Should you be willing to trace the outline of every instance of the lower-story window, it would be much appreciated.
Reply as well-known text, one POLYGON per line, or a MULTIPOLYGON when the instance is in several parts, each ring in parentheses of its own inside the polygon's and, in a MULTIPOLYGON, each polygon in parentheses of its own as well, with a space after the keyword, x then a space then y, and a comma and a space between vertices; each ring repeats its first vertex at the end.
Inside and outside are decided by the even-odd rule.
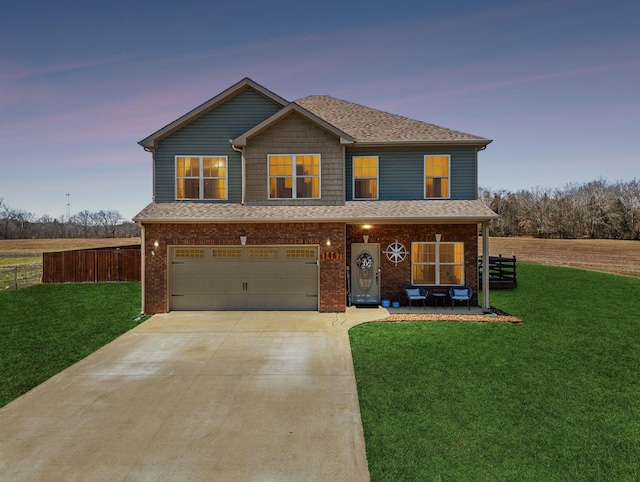
POLYGON ((412 266, 412 283, 416 285, 464 285, 464 244, 460 242, 416 242, 412 244, 411 258, 412 266))

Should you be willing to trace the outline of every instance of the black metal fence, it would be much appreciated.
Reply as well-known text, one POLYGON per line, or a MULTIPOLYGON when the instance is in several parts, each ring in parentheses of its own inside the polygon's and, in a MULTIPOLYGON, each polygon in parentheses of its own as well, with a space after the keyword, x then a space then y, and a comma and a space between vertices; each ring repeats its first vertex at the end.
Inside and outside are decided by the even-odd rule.
MULTIPOLYGON (((489 289, 514 289, 517 285, 516 256, 510 257, 498 256, 489 256, 487 268, 489 273, 489 289)), ((482 289, 483 277, 483 272, 485 268, 482 256, 479 259, 479 276, 480 286, 482 289)))

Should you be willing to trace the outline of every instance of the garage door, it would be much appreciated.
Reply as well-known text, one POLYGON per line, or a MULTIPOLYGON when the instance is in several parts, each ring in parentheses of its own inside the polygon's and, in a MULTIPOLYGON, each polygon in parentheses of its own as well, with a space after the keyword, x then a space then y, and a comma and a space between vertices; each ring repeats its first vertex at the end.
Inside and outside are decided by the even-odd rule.
POLYGON ((318 248, 313 246, 286 246, 234 247, 176 247, 171 249, 170 280, 170 310, 318 310, 318 248))

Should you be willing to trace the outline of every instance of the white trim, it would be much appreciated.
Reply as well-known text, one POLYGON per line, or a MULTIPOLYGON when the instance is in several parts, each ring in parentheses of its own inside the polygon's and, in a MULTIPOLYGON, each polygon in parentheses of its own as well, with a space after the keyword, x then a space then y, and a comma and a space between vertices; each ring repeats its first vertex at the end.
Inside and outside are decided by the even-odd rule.
POLYGON ((310 121, 316 124, 330 133, 338 137, 341 145, 352 145, 355 139, 316 115, 308 111, 294 102, 287 105, 269 117, 242 134, 238 138, 233 139, 232 144, 237 147, 242 147, 246 146, 248 139, 275 123, 293 111, 310 121))
POLYGON ((482 307, 483 311, 488 312, 490 308, 489 294, 490 292, 489 263, 489 223, 484 222, 482 225, 483 261, 483 305, 482 307))
POLYGON ((145 305, 146 299, 145 295, 146 281, 146 235, 145 228, 144 224, 140 223, 139 224, 141 232, 141 314, 145 314, 145 305))
MULTIPOLYGON (((379 162, 379 156, 352 156, 352 200, 375 200, 379 199, 379 185, 380 181, 379 162), (376 161, 376 189, 375 198, 364 198, 356 197, 356 191, 355 184, 356 186, 355 163, 355 159, 361 159, 364 158, 374 158, 376 161)), ((374 179, 370 177, 362 177, 357 180, 369 180, 374 179)))
POLYGON ((190 201, 194 200, 217 201, 227 201, 229 197, 229 161, 228 156, 224 155, 176 155, 174 158, 174 199, 177 201, 190 201), (204 177, 204 158, 219 158, 225 160, 225 177, 204 177), (180 158, 199 158, 199 172, 198 176, 178 176, 177 170, 177 160, 180 158), (199 197, 197 198, 178 197, 178 179, 197 179, 199 184, 199 197), (204 185, 206 180, 224 180, 225 184, 225 196, 221 198, 204 198, 204 185))
POLYGON ((268 200, 313 199, 322 199, 322 162, 320 153, 301 153, 297 154, 281 153, 275 154, 267 154, 267 163, 266 167, 267 175, 267 196, 268 200), (292 161, 292 176, 270 176, 270 158, 275 156, 291 157, 292 161), (296 176, 296 162, 298 156, 314 156, 318 158, 318 175, 296 176), (318 197, 307 197, 301 198, 297 196, 297 184, 296 179, 306 177, 318 179, 318 197), (272 177, 285 179, 290 177, 292 181, 292 197, 271 197, 271 182, 272 177))
POLYGON ((465 284, 465 243, 460 241, 432 242, 422 241, 411 242, 411 283, 417 286, 456 286, 465 284), (440 246, 445 244, 450 245, 462 245, 462 263, 442 263, 440 260, 440 246), (435 266, 435 274, 436 278, 434 284, 420 283, 415 283, 413 268, 415 264, 426 265, 431 265, 435 266), (413 249, 414 245, 435 245, 435 263, 418 263, 413 260, 413 249), (462 278, 460 283, 449 284, 441 283, 440 280, 440 268, 442 265, 447 266, 462 266, 462 278))
POLYGON ((451 199, 451 154, 425 154, 423 157, 423 195, 424 199, 446 199, 444 200, 451 199), (428 157, 444 157, 448 158, 448 176, 429 176, 429 178, 434 179, 442 179, 446 178, 448 183, 447 196, 437 197, 427 197, 426 178, 427 180, 426 165, 426 161, 428 157))

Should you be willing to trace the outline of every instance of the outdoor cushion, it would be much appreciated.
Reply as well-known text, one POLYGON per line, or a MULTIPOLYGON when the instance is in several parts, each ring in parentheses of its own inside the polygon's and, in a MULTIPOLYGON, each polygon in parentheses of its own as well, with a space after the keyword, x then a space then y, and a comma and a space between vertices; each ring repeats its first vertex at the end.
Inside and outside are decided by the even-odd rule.
POLYGON ((421 296, 420 291, 419 289, 408 289, 406 290, 407 296, 412 297, 417 296, 421 296))
POLYGON ((464 297, 468 296, 468 292, 467 289, 454 289, 453 292, 454 296, 457 297, 464 297))

